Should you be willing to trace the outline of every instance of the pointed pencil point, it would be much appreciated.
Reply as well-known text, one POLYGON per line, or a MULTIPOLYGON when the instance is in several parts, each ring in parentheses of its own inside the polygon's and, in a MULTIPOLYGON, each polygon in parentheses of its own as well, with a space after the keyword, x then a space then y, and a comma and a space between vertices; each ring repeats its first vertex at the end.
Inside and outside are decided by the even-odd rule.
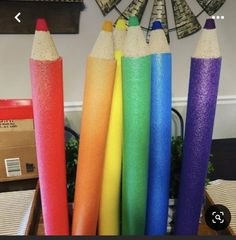
POLYGON ((116 29, 125 30, 126 30, 127 26, 126 28, 126 20, 124 19, 119 19, 116 24, 116 29))
POLYGON ((139 21, 137 17, 135 16, 131 16, 128 21, 128 25, 129 27, 134 26, 138 26, 139 25, 139 21))
POLYGON ((108 20, 105 20, 102 27, 102 30, 106 32, 112 32, 113 29, 112 22, 108 20))
POLYGON ((38 18, 36 24, 36 31, 48 31, 48 26, 46 20, 43 18, 38 18))
POLYGON ((214 19, 210 18, 206 20, 204 27, 204 29, 215 29, 216 28, 214 19))
POLYGON ((163 29, 162 25, 160 21, 155 21, 152 26, 152 30, 163 29))

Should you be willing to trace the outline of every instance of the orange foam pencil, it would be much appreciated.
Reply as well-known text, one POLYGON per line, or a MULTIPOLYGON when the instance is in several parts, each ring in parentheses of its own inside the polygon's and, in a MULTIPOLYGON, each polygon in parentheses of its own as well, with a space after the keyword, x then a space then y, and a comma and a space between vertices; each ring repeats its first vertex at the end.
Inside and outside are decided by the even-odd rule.
POLYGON ((102 183, 103 170, 105 150, 110 113, 115 75, 116 67, 116 63, 114 56, 112 29, 112 23, 109 21, 105 21, 102 29, 87 61, 86 75, 83 106, 83 110, 80 137, 80 144, 78 158, 78 163, 76 181, 74 203, 74 210, 72 228, 72 235, 94 235, 96 234, 102 183))

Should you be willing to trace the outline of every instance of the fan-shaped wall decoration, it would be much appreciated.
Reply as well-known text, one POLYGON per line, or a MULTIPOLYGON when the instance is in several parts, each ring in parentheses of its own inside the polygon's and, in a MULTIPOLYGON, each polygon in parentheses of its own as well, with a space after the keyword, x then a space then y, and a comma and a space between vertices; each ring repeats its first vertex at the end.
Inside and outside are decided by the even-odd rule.
POLYGON ((225 2, 227 0, 197 0, 197 1, 207 14, 211 16, 212 15, 216 13, 225 2))
POLYGON ((96 0, 96 1, 102 12, 104 16, 108 14, 114 7, 117 4, 122 0, 96 0))
MULTIPOLYGON (((201 26, 197 19, 204 11, 210 16, 216 13, 220 8, 227 0, 196 0, 199 4, 203 10, 199 14, 195 15, 186 1, 187 0, 171 0, 171 1, 175 23, 175 28, 169 28, 168 23, 166 5, 166 0, 154 0, 148 28, 144 27, 142 28, 147 31, 147 42, 149 39, 149 31, 154 21, 158 20, 162 23, 166 36, 169 42, 169 32, 175 30, 176 30, 178 39, 184 38, 190 35, 195 33, 201 29, 201 26)), ((141 22, 144 12, 147 4, 148 4, 148 0, 132 0, 128 5, 122 13, 119 9, 119 4, 122 0, 96 0, 104 16, 110 12, 114 8, 120 15, 117 20, 121 18, 128 19, 132 15, 136 15, 141 22)))
POLYGON ((176 28, 177 36, 179 39, 186 37, 196 32, 201 29, 201 26, 197 19, 197 18, 193 13, 189 6, 188 5, 185 0, 171 0, 174 14, 175 24, 176 28))
POLYGON ((138 17, 139 21, 141 21, 143 14, 147 4, 148 0, 133 0, 125 10, 120 16, 117 20, 118 21, 120 19, 127 19, 131 16, 135 16, 134 15, 138 17))

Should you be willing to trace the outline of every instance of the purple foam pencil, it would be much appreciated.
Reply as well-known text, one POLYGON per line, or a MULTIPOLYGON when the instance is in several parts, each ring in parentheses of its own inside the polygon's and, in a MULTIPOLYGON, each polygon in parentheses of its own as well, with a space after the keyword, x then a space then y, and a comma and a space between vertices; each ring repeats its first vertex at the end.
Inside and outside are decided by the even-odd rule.
POLYGON ((212 137, 219 82, 221 65, 221 56, 215 27, 215 23, 213 19, 208 19, 206 22, 196 49, 191 61, 190 80, 189 87, 187 113, 182 165, 181 170, 180 184, 178 197, 177 208, 174 230, 176 235, 193 235, 197 234, 201 209, 203 201, 204 193, 205 179, 207 175, 208 163, 212 141, 212 137))

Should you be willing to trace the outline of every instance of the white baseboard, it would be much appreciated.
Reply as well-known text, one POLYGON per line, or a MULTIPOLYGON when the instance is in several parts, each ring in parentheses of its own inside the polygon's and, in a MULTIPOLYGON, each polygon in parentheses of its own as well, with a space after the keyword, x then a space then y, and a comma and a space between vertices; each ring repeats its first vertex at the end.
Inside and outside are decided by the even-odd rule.
POLYGON ((82 101, 80 102, 64 102, 64 111, 67 112, 78 112, 82 111, 83 102, 82 101))
MULTIPOLYGON (((221 105, 236 104, 236 95, 227 95, 225 96, 218 96, 217 103, 217 105, 221 105)), ((187 104, 187 97, 175 97, 177 98, 173 98, 172 101, 173 107, 184 106, 188 105, 187 104)))
MULTIPOLYGON (((236 95, 231 95, 227 96, 220 96, 218 97, 216 113, 214 128, 213 139, 230 138, 236 138, 236 130, 235 126, 236 118, 236 113, 234 109, 236 109, 235 104, 236 106, 236 95)), ((79 128, 81 121, 82 102, 65 102, 64 106, 66 114, 71 116, 69 117, 73 128, 79 133, 79 128)), ((173 107, 177 108, 180 112, 184 120, 186 118, 186 114, 187 98, 185 97, 178 97, 172 99, 172 103, 173 107)))
MULTIPOLYGON (((72 101, 74 102, 65 102, 64 105, 65 112, 75 112, 82 111, 83 102, 81 101, 76 102, 72 101)), ((228 95, 226 96, 219 96, 217 102, 218 105, 223 105, 236 104, 236 95, 228 95)), ((187 97, 175 97, 172 99, 172 103, 173 107, 182 107, 187 105, 187 97)))

